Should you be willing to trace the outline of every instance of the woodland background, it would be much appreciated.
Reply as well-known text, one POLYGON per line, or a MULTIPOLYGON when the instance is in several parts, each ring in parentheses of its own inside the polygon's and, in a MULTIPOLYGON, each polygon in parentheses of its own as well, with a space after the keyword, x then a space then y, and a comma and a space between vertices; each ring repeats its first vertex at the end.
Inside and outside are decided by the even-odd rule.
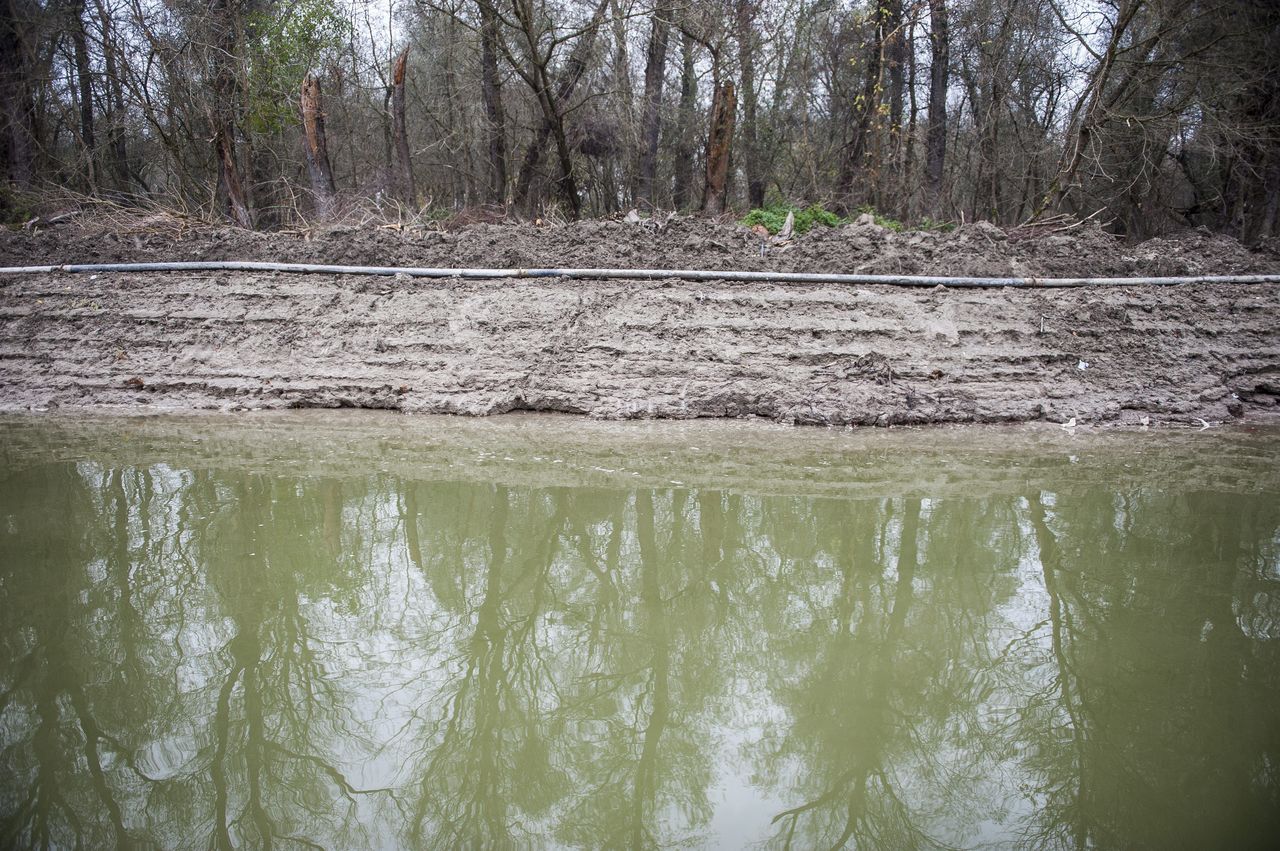
POLYGON ((415 0, 362 3, 332 0, 0 0, 1 214, 20 223, 41 199, 72 193, 127 205, 156 205, 265 230, 342 217, 355 210, 428 218, 587 217, 637 209, 727 212, 780 204, 820 204, 841 214, 868 209, 913 224, 984 219, 1009 226, 1047 215, 1093 216, 1132 240, 1187 226, 1206 226, 1254 243, 1276 234, 1280 189, 1280 5, 1271 0, 415 0))

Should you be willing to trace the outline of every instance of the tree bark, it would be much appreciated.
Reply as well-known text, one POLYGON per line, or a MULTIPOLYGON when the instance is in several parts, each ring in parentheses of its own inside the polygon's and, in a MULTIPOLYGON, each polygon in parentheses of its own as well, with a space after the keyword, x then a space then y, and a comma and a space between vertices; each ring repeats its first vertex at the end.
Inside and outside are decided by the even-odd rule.
POLYGON ((633 207, 639 170, 637 160, 640 149, 638 122, 635 111, 635 96, 630 69, 628 34, 630 0, 611 0, 611 24, 613 40, 611 84, 619 103, 611 110, 617 117, 618 139, 615 162, 601 164, 606 186, 602 187, 605 200, 605 213, 633 207))
POLYGON ((481 81, 486 123, 488 159, 488 202, 495 205, 506 205, 507 168, 505 133, 505 114, 502 100, 501 81, 498 66, 499 19, 491 0, 478 0, 481 22, 481 81))
POLYGON ((947 118, 947 93, 949 82, 949 39, 946 0, 929 0, 930 20, 930 42, 931 60, 927 126, 925 148, 926 207, 932 216, 940 216, 942 212, 942 187, 946 156, 947 118))
POLYGON ((641 136, 642 144, 636 202, 638 206, 653 208, 653 187, 656 178, 661 118, 661 104, 664 85, 670 27, 670 0, 657 0, 652 20, 652 26, 646 61, 643 112, 641 124, 641 136))
POLYGON ((706 152, 706 175, 703 210, 716 215, 725 211, 726 205, 726 184, 736 113, 736 92, 732 81, 725 81, 716 92, 713 100, 706 152))
POLYGON ((322 97, 319 81, 313 73, 307 73, 302 84, 301 98, 304 150, 317 217, 323 221, 332 217, 336 208, 336 189, 328 152, 322 97))
POLYGON ((407 133, 406 114, 406 81, 407 59, 409 48, 405 47, 394 61, 392 79, 392 99, 395 195, 401 202, 411 207, 416 205, 417 192, 412 167, 407 133))
POLYGON ((906 77, 907 111, 903 164, 903 183, 905 188, 902 206, 902 214, 909 219, 914 218, 916 211, 915 202, 917 185, 916 176, 916 157, 918 108, 917 97, 917 67, 915 47, 915 23, 914 18, 905 31, 907 71, 906 77))

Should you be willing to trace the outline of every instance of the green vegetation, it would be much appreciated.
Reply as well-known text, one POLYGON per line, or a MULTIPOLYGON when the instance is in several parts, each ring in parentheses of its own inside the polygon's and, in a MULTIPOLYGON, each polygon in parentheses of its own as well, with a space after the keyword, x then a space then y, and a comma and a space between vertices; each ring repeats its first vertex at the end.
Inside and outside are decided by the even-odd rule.
POLYGON ((789 213, 794 213, 794 232, 803 234, 817 224, 835 228, 846 221, 820 204, 814 204, 804 209, 788 204, 773 204, 766 207, 754 209, 742 220, 743 224, 749 226, 763 225, 771 234, 776 234, 782 229, 789 213))
POLYGON ((246 110, 246 120, 254 132, 278 132, 297 122, 297 96, 300 82, 307 71, 336 61, 352 34, 351 24, 335 0, 299 0, 267 11, 250 12, 247 18, 248 27, 255 37, 249 41, 246 110))
MULTIPOLYGON (((740 221, 748 227, 762 225, 772 234, 776 234, 782 229, 789 213, 795 213, 794 232, 804 234, 816 225, 835 227, 851 221, 828 210, 821 204, 813 204, 806 208, 784 203, 774 203, 762 208, 753 209, 740 221)), ((878 226, 900 233, 911 230, 948 232, 955 229, 954 223, 937 221, 925 216, 913 225, 879 214, 872 206, 864 205, 858 209, 857 215, 869 214, 878 226)))

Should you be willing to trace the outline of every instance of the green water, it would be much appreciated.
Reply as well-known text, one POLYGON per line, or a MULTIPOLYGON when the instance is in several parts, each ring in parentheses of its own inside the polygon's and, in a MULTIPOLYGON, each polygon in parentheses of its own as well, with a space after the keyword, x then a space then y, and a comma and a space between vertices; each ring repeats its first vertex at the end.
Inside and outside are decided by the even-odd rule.
POLYGON ((186 420, 0 420, 0 847, 176 847, 1012 847, 1191 848, 1272 846, 1280 834, 1280 433, 1080 435, 1051 431, 836 433, 743 426, 617 426, 531 417, 485 423, 329 416, 186 420))

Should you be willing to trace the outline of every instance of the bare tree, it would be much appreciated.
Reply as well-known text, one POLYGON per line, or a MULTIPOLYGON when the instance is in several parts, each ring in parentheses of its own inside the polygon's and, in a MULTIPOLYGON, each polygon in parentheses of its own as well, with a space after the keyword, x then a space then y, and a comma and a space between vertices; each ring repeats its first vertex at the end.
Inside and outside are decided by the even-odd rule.
POLYGON ((519 24, 527 65, 523 65, 511 57, 513 65, 535 94, 542 116, 536 138, 526 152, 517 183, 517 201, 527 203, 533 178, 548 139, 554 139, 559 166, 558 194, 568 213, 575 219, 580 215, 581 206, 565 124, 565 113, 576 88, 586 71, 595 46, 596 36, 610 0, 600 0, 590 20, 577 35, 577 40, 558 80, 553 82, 550 65, 558 39, 551 39, 548 47, 543 48, 540 28, 530 0, 515 0, 516 18, 519 24))

